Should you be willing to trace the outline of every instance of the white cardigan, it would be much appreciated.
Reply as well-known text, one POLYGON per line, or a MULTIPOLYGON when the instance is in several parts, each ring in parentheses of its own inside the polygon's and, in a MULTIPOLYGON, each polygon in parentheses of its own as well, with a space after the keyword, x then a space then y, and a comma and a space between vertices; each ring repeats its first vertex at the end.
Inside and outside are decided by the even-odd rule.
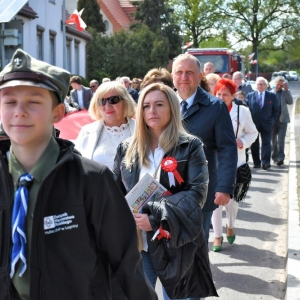
MULTIPOLYGON (((82 127, 77 138, 74 143, 75 143, 75 147, 82 155, 82 156, 87 158, 92 159, 93 155, 94 152, 99 140, 100 136, 101 133, 104 126, 104 122, 102 118, 101 120, 88 124, 82 127)), ((131 134, 132 136, 134 129, 135 125, 135 121, 133 119, 129 119, 129 126, 131 134)))
MULTIPOLYGON (((256 139, 258 135, 258 132, 254 123, 253 122, 250 111, 248 108, 242 105, 239 105, 239 123, 240 121, 237 138, 240 138, 243 143, 243 149, 237 148, 238 152, 238 156, 237 167, 238 167, 246 163, 246 158, 245 149, 250 147, 251 145, 256 139)), ((232 108, 230 112, 230 116, 232 121, 234 133, 236 136, 236 132, 238 123, 238 106, 232 101, 232 108)))

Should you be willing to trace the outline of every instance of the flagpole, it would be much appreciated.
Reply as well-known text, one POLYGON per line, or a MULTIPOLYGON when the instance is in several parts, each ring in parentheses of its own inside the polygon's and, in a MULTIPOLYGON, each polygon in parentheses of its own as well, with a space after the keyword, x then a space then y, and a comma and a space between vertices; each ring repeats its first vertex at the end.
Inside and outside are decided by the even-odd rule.
POLYGON ((63 13, 62 20, 63 36, 63 69, 66 69, 66 27, 65 20, 66 22, 65 16, 66 18, 65 0, 63 0, 63 7, 62 11, 63 9, 62 15, 63 13))

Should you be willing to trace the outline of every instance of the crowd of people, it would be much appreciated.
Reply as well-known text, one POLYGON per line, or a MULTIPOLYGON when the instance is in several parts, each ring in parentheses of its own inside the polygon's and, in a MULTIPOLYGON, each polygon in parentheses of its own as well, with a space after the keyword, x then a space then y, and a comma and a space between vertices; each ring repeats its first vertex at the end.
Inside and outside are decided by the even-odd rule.
POLYGON ((155 288, 157 278, 161 280, 164 299, 198 299, 217 295, 210 267, 208 252, 209 231, 212 224, 214 234, 213 251, 221 251, 223 246, 222 209, 226 210, 226 236, 229 244, 233 244, 237 234, 234 227, 238 211, 238 203, 234 197, 237 168, 247 164, 249 147, 253 158, 253 167, 268 170, 271 166, 271 159, 279 166, 285 163, 284 144, 289 116, 287 107, 293 100, 284 77, 275 78, 275 90, 267 91, 267 79, 260 77, 256 79, 257 90, 253 91, 240 72, 219 76, 210 61, 202 66, 197 58, 189 54, 181 54, 174 59, 171 73, 165 68, 151 69, 142 79, 123 76, 115 79, 103 78, 101 84, 97 79, 90 80, 90 88, 84 87, 79 76, 72 76, 66 71, 35 59, 22 50, 16 50, 11 62, 0 72, 0 107, 1 127, 0 186, 5 196, 0 199, 2 250, 0 254, 1 286, 0 299, 45 299, 45 295, 54 299, 157 299, 155 288), (74 143, 56 137, 53 128, 67 113, 73 113, 79 110, 86 110, 94 121, 82 127, 74 143), (147 173, 167 191, 156 199, 151 199, 138 211, 131 211, 126 200, 127 193, 142 188, 139 183, 147 173), (73 89, 67 95, 70 85, 73 89))

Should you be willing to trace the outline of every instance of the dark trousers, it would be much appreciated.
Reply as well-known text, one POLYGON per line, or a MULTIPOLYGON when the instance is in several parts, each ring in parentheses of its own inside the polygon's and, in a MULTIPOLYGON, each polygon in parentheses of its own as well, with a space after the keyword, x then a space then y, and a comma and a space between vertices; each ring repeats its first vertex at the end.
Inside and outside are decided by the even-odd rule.
POLYGON ((272 150, 273 150, 272 154, 272 158, 275 162, 282 161, 284 160, 285 156, 284 150, 286 131, 287 133, 287 123, 282 123, 278 120, 275 124, 272 131, 272 150))
POLYGON ((255 141, 251 146, 251 151, 254 165, 261 165, 270 164, 271 156, 271 139, 272 131, 270 130, 271 131, 259 130, 258 128, 258 130, 260 134, 262 143, 261 148, 261 157, 260 154, 260 149, 259 134, 255 141))

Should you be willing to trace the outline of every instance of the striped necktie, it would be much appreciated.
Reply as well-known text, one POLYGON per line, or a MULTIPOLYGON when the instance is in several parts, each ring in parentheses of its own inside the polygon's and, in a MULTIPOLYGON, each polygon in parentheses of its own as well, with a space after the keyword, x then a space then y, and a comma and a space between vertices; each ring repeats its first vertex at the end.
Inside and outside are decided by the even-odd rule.
POLYGON ((181 105, 181 115, 183 116, 187 110, 188 103, 184 100, 180 103, 181 105))
POLYGON ((261 109, 263 105, 262 100, 262 93, 259 93, 259 105, 261 109))
POLYGON ((19 275, 21 278, 27 268, 26 259, 26 245, 27 241, 26 234, 26 227, 27 223, 26 221, 29 196, 28 190, 32 183, 33 177, 29 174, 24 174, 20 176, 18 183, 18 188, 15 195, 12 218, 12 239, 13 243, 11 259, 11 268, 10 277, 12 278, 15 272, 15 266, 19 259, 22 261, 22 266, 19 275))

